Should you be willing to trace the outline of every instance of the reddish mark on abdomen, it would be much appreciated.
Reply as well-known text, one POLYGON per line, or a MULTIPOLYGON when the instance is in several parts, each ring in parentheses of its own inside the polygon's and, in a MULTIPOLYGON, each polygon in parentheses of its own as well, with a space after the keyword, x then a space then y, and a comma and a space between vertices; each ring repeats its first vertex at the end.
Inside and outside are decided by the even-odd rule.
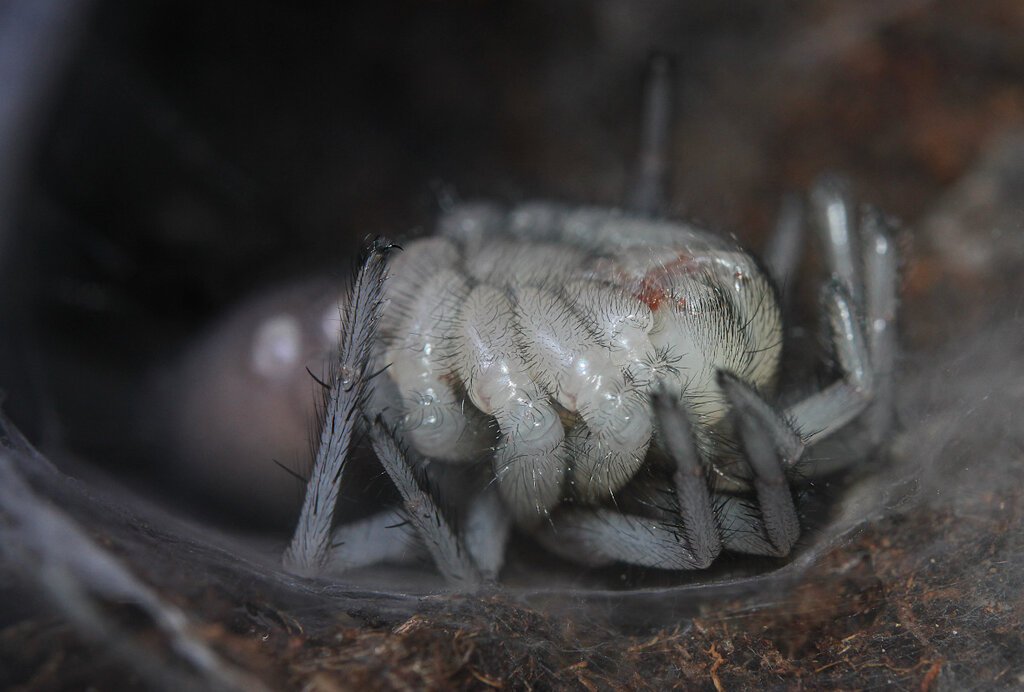
MULTIPOLYGON (((690 255, 680 254, 676 260, 655 267, 648 271, 640 280, 637 289, 634 293, 635 297, 649 307, 652 311, 657 310, 662 301, 668 298, 668 279, 683 273, 691 273, 696 270, 697 266, 690 255)), ((676 301, 680 309, 685 309, 686 303, 684 298, 680 298, 676 301)))
POLYGON ((666 294, 664 290, 648 283, 646 277, 640 282, 639 292, 635 295, 640 301, 644 303, 653 311, 657 309, 662 300, 666 299, 666 294))

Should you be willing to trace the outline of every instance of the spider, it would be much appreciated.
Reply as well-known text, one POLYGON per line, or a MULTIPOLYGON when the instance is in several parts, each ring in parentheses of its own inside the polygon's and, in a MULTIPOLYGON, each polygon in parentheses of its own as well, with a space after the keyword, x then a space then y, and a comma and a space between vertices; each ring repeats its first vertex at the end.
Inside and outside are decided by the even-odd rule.
MULTIPOLYGON (((411 242, 400 252, 383 240, 372 244, 341 317, 340 357, 327 389, 327 417, 297 530, 284 556, 287 567, 305 574, 339 571, 427 551, 450 584, 468 586, 497 578, 511 526, 529 533, 545 548, 574 562, 595 566, 618 562, 670 570, 706 569, 722 551, 785 557, 801 534, 789 478, 813 478, 836 469, 804 458, 804 450, 858 419, 870 443, 882 439, 891 419, 889 379, 895 352, 896 260, 892 221, 868 207, 856 223, 841 180, 824 176, 810 194, 810 208, 825 249, 830 276, 821 298, 840 375, 835 383, 785 408, 774 406, 783 336, 780 296, 766 269, 728 238, 685 224, 624 210, 533 202, 506 209, 491 203, 452 204, 440 217, 436 235, 411 242), (403 507, 329 530, 353 433, 365 427, 377 457, 403 497, 403 507)), ((767 258, 773 278, 785 286, 796 264, 804 220, 793 206, 782 217, 767 258)))

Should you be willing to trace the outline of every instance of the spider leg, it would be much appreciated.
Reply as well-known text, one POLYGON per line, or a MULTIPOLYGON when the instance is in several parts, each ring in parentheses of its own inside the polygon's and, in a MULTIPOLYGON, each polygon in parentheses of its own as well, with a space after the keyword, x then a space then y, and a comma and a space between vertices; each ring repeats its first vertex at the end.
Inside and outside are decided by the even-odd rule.
POLYGON ((651 57, 647 70, 641 128, 641 137, 635 181, 628 195, 627 207, 642 216, 651 216, 660 212, 664 205, 666 175, 668 166, 672 104, 674 94, 673 83, 674 72, 671 59, 666 54, 656 54, 651 57))
POLYGON ((617 561, 660 569, 691 570, 708 568, 723 547, 738 552, 781 557, 789 554, 801 531, 784 469, 804 451, 798 435, 751 388, 731 374, 721 372, 718 379, 731 402, 742 442, 754 475, 757 504, 729 495, 711 495, 686 414, 677 400, 659 391, 651 396, 663 446, 676 463, 675 483, 678 522, 623 513, 613 508, 564 509, 554 515, 550 524, 538 533, 538 540, 552 551, 584 564, 599 566, 617 561))
MULTIPOLYGON (((743 546, 743 552, 783 556, 789 553, 800 533, 800 527, 785 471, 787 467, 793 465, 803 450, 798 437, 780 417, 748 385, 729 373, 720 372, 719 380, 732 404, 732 415, 747 461, 754 473, 753 482, 760 510, 760 531, 733 533, 740 536, 748 535, 766 539, 763 545, 743 546)), ((726 541, 729 548, 740 549, 736 542, 726 541)))
POLYGON ((504 562, 505 550, 512 523, 512 518, 505 509, 500 497, 494 488, 488 487, 479 494, 470 505, 464 524, 463 536, 466 549, 484 577, 495 580, 504 562))
MULTIPOLYGON (((333 535, 332 546, 324 572, 330 574, 341 574, 350 570, 382 563, 405 564, 413 563, 430 554, 452 584, 472 584, 478 581, 473 565, 485 579, 495 580, 503 564, 505 550, 512 523, 494 487, 485 488, 471 501, 462 525, 462 542, 448 523, 432 495, 424 491, 406 459, 397 457, 382 465, 404 497, 413 497, 404 508, 390 509, 360 520, 337 527, 333 535), (428 518, 425 525, 411 519, 409 513, 417 510, 428 518), (469 565, 465 561, 463 553, 468 553, 469 565)), ((394 447, 386 443, 375 450, 380 454, 395 454, 394 447)))
MULTIPOLYGON (((756 501, 741 496, 721 494, 715 495, 718 520, 721 527, 724 547, 730 551, 736 553, 774 557, 785 557, 790 550, 783 552, 769 539, 760 500, 756 501)), ((793 536, 794 543, 797 536, 793 536)))
POLYGON ((694 556, 686 542, 681 524, 623 513, 613 508, 571 509, 559 511, 536 535, 539 542, 551 551, 575 562, 590 566, 601 566, 617 562, 671 570, 695 570, 707 567, 703 561, 694 556))
POLYGON ((789 407, 785 416, 800 433, 805 444, 809 445, 826 438, 843 427, 862 412, 871 400, 875 378, 862 316, 859 311, 863 303, 862 257, 861 252, 864 246, 859 242, 849 202, 847 186, 841 178, 826 174, 821 177, 809 193, 809 204, 811 220, 821 239, 831 280, 823 289, 823 305, 832 336, 832 342, 842 375, 839 381, 789 407))
MULTIPOLYGON (((844 183, 833 177, 823 177, 811 194, 811 207, 822 238, 832 282, 825 288, 824 303, 842 376, 840 381, 790 407, 785 416, 801 434, 805 444, 809 445, 831 435, 868 409, 863 418, 869 442, 873 446, 883 438, 892 421, 892 374, 896 351, 895 317, 897 301, 897 255, 894 239, 895 225, 870 206, 862 212, 858 229, 854 229, 844 183)), ((834 463, 816 462, 804 470, 817 475, 832 470, 834 463)))
POLYGON ((822 176, 811 190, 809 200, 811 219, 817 231, 821 234, 828 268, 834 279, 842 285, 857 304, 861 304, 863 293, 863 284, 861 278, 860 246, 858 242, 846 182, 837 176, 827 174, 822 176))
POLYGON ((676 463, 676 471, 673 477, 685 539, 696 568, 707 568, 721 551, 722 543, 719 528, 716 522, 711 495, 693 436, 689 420, 678 399, 660 391, 652 394, 652 404, 664 448, 676 463))
POLYGON ((872 398, 875 379, 862 322, 845 287, 835 280, 824 288, 824 300, 826 315, 831 328, 833 345, 842 376, 839 381, 789 407, 784 416, 800 434, 804 444, 808 446, 829 436, 842 428, 864 410, 872 398))
POLYGON ((779 288, 784 302, 788 303, 792 296, 794 279, 800 261, 804 243, 804 207, 801 197, 796 194, 788 194, 783 197, 774 231, 765 250, 764 259, 770 274, 779 288))
POLYGON ((331 541, 330 530, 341 481, 359 411, 365 402, 369 388, 369 361, 383 307, 386 258, 393 245, 383 240, 376 240, 353 282, 350 303, 342 315, 339 361, 331 377, 324 425, 296 530, 283 557, 284 565, 295 572, 313 575, 318 573, 327 561, 331 541))
POLYGON ((651 398, 665 448, 676 462, 677 468, 674 478, 678 508, 677 520, 645 517, 624 513, 614 508, 564 508, 553 514, 550 521, 536 532, 536 537, 546 548, 575 562, 591 566, 603 566, 617 561, 642 566, 673 570, 695 570, 708 568, 721 550, 722 544, 707 483, 702 471, 688 420, 678 401, 663 392, 657 392, 651 398))
POLYGON ((338 574, 349 570, 386 562, 407 563, 422 556, 424 546, 402 510, 391 509, 336 528, 332 537, 332 546, 323 573, 338 574))
POLYGON ((471 587, 481 584, 483 578, 473 559, 429 492, 422 487, 403 449, 379 418, 368 422, 370 440, 375 453, 388 475, 396 486, 403 499, 406 516, 424 542, 436 565, 448 583, 454 586, 471 587))
POLYGON ((755 418, 764 429, 780 458, 783 470, 790 468, 797 463, 804 453, 805 446, 801 437, 787 421, 785 417, 769 404, 749 386, 733 374, 725 371, 718 371, 719 385, 726 393, 738 415, 755 418))
POLYGON ((898 261, 895 239, 896 225, 874 208, 866 207, 862 213, 860 225, 863 245, 865 297, 865 316, 871 360, 875 376, 875 392, 873 401, 865 417, 868 437, 872 446, 879 444, 892 424, 894 404, 893 375, 897 349, 895 319, 897 311, 898 261))
MULTIPOLYGON (((597 567, 619 562, 668 570, 696 570, 708 567, 705 557, 696 557, 689 547, 686 527, 683 523, 623 513, 613 508, 600 507, 589 509, 566 509, 555 514, 551 523, 535 534, 538 541, 552 552, 580 564, 597 567)), ((768 535, 763 513, 764 509, 740 497, 715 493, 713 497, 717 519, 715 530, 725 548, 735 552, 771 556, 784 556, 788 553, 799 532, 776 537, 778 545, 768 535)))

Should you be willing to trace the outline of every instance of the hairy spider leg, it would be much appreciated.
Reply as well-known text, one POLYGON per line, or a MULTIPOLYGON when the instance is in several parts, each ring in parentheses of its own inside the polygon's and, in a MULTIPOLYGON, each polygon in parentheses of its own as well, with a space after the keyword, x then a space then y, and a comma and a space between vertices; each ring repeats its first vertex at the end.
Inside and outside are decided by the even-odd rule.
MULTIPOLYGON (((882 380, 890 380, 896 353, 895 334, 895 317, 897 297, 897 259, 893 239, 894 226, 869 207, 862 217, 858 236, 850 221, 852 215, 845 193, 845 185, 826 175, 817 185, 811 195, 812 220, 821 237, 832 279, 823 289, 823 299, 841 379, 823 390, 789 407, 784 416, 800 433, 805 444, 810 445, 831 435, 857 417, 878 398, 880 386, 887 392, 877 403, 876 413, 869 414, 872 440, 877 442, 891 424, 891 383, 882 380)), ((808 460, 801 464, 801 470, 811 475, 821 475, 836 469, 834 464, 808 460)))
POLYGON ((472 588, 485 580, 483 575, 430 493, 423 489, 404 451, 380 418, 370 419, 366 414, 372 376, 369 370, 373 345, 377 335, 385 292, 386 257, 392 246, 384 241, 376 241, 356 275, 346 309, 342 311, 339 363, 330 380, 324 426, 298 525, 283 559, 286 567, 295 572, 313 576, 327 569, 338 570, 400 556, 408 557, 409 532, 393 511, 386 511, 331 535, 330 530, 355 426, 361 419, 367 426, 375 453, 403 498, 404 516, 414 528, 447 581, 455 585, 472 588), (379 541, 372 548, 368 541, 379 541))
POLYGON ((763 404, 763 400, 750 386, 730 373, 720 371, 719 380, 732 405, 731 413, 748 463, 754 472, 753 481, 760 513, 758 531, 726 531, 727 535, 746 541, 742 546, 732 540, 726 542, 732 551, 742 548, 742 552, 782 557, 788 555, 800 534, 800 526, 785 469, 799 458, 803 451, 796 434, 782 424, 775 410, 763 404))
POLYGON ((370 438, 374 451, 389 477, 394 483, 402 497, 406 516, 424 542, 438 569, 449 585, 470 589, 484 582, 484 577, 459 535, 453 528, 430 492, 423 487, 406 455, 411 452, 402 448, 388 428, 379 419, 368 421, 370 438))
POLYGON ((736 552, 780 557, 789 554, 801 531, 784 469, 786 460, 778 451, 780 443, 798 456, 804 448, 792 430, 778 430, 778 417, 748 385, 731 374, 720 373, 721 385, 733 405, 732 414, 739 430, 742 446, 753 472, 758 505, 737 496, 710 492, 688 420, 689 415, 677 398, 659 391, 652 397, 663 446, 677 466, 673 476, 679 519, 674 521, 631 515, 607 508, 561 510, 537 537, 551 551, 584 564, 598 566, 618 561, 660 569, 689 570, 708 568, 723 547, 736 552))
POLYGON ((722 540, 715 518, 713 501, 708 485, 705 470, 699 456, 687 412, 678 404, 678 399, 663 392, 656 392, 651 401, 659 424, 662 443, 669 455, 677 463, 673 478, 682 524, 682 532, 697 569, 710 566, 722 549, 722 540))
POLYGON ((283 556, 284 565, 294 571, 305 574, 317 574, 328 561, 331 540, 330 531, 341 482, 356 424, 367 396, 370 378, 369 365, 383 306, 386 259, 393 246, 385 240, 375 241, 354 280, 348 306, 341 314, 339 360, 330 378, 325 418, 311 476, 308 483, 298 523, 290 543, 283 556))

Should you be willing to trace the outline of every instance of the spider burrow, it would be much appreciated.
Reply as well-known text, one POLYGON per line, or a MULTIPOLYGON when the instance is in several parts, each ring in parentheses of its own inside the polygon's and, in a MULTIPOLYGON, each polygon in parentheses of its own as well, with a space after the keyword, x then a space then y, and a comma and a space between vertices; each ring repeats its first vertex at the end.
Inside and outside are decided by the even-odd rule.
MULTIPOLYGON (((856 223, 842 182, 825 176, 810 194, 811 220, 822 241, 830 275, 822 299, 840 378, 828 387, 780 410, 774 406, 783 336, 779 293, 760 264, 728 238, 685 224, 623 210, 528 202, 506 210, 490 202, 453 205, 440 216, 436 235, 408 243, 400 253, 381 240, 372 247, 342 314, 340 359, 328 393, 327 417, 298 528, 284 558, 290 569, 309 574, 338 571, 428 551, 449 583, 466 586, 497 577, 511 525, 531 534, 548 550, 587 566, 621 562, 672 570, 702 569, 722 551, 787 556, 801 533, 789 478, 812 478, 836 469, 803 457, 805 448, 857 421, 870 445, 882 439, 890 423, 897 271, 892 222, 868 208, 856 223), (376 454, 402 496, 405 505, 330 532, 332 514, 354 430, 365 425, 376 454), (455 464, 479 472, 482 480, 469 490, 447 481, 455 464)), ((776 283, 788 285, 802 245, 802 206, 786 206, 766 258, 776 283)))

